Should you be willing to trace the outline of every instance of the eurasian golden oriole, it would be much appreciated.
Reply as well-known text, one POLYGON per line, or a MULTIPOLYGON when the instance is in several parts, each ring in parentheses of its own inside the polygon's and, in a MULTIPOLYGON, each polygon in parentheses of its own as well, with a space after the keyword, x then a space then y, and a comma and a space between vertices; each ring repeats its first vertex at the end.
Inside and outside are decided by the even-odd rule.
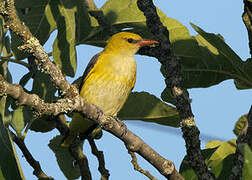
MULTIPOLYGON (((80 94, 84 100, 97 106, 107 115, 116 116, 119 111, 123 106, 135 84, 136 76, 136 64, 134 56, 140 47, 159 43, 153 40, 145 39, 138 35, 133 33, 125 32, 119 32, 121 33, 114 34, 108 41, 106 46, 103 51, 95 55, 90 61, 84 73, 82 78, 82 82, 80 88, 80 94)), ((87 131, 94 123, 78 113, 74 113, 72 120, 69 125, 70 131, 68 135, 63 141, 62 146, 69 146, 79 133, 87 131)))

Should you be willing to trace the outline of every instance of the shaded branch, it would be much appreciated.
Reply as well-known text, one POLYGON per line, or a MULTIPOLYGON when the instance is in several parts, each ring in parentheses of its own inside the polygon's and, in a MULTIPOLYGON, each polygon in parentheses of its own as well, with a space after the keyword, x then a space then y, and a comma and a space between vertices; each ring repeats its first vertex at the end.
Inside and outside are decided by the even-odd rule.
POLYGON ((56 127, 57 129, 63 137, 67 134, 68 134, 69 130, 69 127, 67 125, 65 115, 61 114, 57 116, 56 116, 54 120, 55 120, 56 124, 56 127))
POLYGON ((11 57, 5 57, 1 56, 0 59, 1 59, 0 63, 1 65, 1 61, 5 62, 5 61, 14 63, 19 64, 27 68, 29 68, 29 65, 26 63, 20 60, 9 58, 11 57))
POLYGON ((182 122, 182 126, 183 138, 185 139, 188 158, 189 158, 189 163, 196 173, 199 179, 215 179, 214 174, 209 171, 204 161, 200 148, 199 131, 194 120, 194 116, 191 109, 190 101, 189 96, 187 91, 183 89, 180 64, 178 58, 174 56, 169 38, 169 32, 166 27, 162 24, 158 15, 157 16, 156 8, 151 0, 138 0, 137 3, 138 7, 144 14, 146 18, 146 23, 148 28, 156 37, 160 42, 160 52, 157 56, 158 60, 164 67, 166 73, 165 78, 166 85, 171 88, 175 99, 175 104, 182 122))
MULTIPOLYGON (((88 163, 88 159, 87 158, 84 154, 81 147, 82 147, 82 143, 79 142, 81 141, 74 141, 76 142, 72 145, 74 146, 69 147, 69 151, 72 156, 76 161, 77 165, 78 164, 80 171, 82 180, 90 180, 92 179, 91 174, 88 163)), ((65 116, 62 114, 59 115, 54 118, 54 119, 56 123, 56 127, 63 137, 69 132, 69 127, 67 126, 65 116)))
POLYGON ((69 147, 69 151, 76 161, 80 169, 82 180, 92 180, 91 174, 89 169, 87 157, 84 155, 81 147, 82 145, 82 143, 77 143, 75 144, 74 144, 69 147))
POLYGON ((135 153, 134 153, 130 151, 127 152, 130 154, 130 155, 132 159, 131 162, 135 170, 141 173, 147 177, 151 180, 158 180, 150 174, 149 171, 142 169, 139 165, 137 161, 137 159, 135 153))
POLYGON ((34 169, 33 174, 38 178, 45 179, 43 178, 48 179, 54 179, 50 177, 45 174, 41 168, 40 163, 34 159, 32 155, 27 148, 24 142, 24 139, 22 138, 17 137, 14 133, 10 131, 10 132, 12 139, 17 145, 22 152, 26 160, 32 167, 34 169))
POLYGON ((242 129, 236 141, 236 151, 233 160, 232 165, 232 169, 229 178, 229 180, 242 180, 243 178, 242 174, 243 170, 244 159, 244 155, 239 147, 242 143, 248 143, 251 148, 252 129, 252 105, 247 116, 247 122, 246 120, 244 126, 242 129))
POLYGON ((109 22, 104 15, 103 11, 98 8, 97 7, 94 2, 93 0, 84 0, 84 2, 90 15, 94 17, 97 21, 99 25, 110 32, 110 35, 117 33, 118 31, 114 28, 113 27, 109 22))
POLYGON ((88 140, 92 150, 92 154, 96 156, 98 160, 99 164, 99 165, 98 169, 102 177, 101 176, 101 180, 108 180, 110 175, 108 170, 105 167, 105 163, 104 156, 103 152, 98 150, 96 145, 94 139, 89 137, 88 140))
MULTIPOLYGON (((43 114, 51 115, 55 116, 61 113, 66 113, 74 111, 82 113, 86 117, 94 121, 106 130, 123 141, 128 149, 139 154, 154 166, 163 175, 168 178, 172 176, 171 174, 177 173, 172 162, 165 159, 156 152, 141 139, 129 130, 125 128, 122 128, 122 124, 126 127, 122 122, 111 116, 107 116, 97 107, 91 104, 86 103, 80 96, 76 87, 69 84, 63 75, 59 67, 51 62, 47 54, 36 38, 31 33, 24 23, 21 23, 16 13, 13 0, 0 0, 0 12, 4 17, 7 24, 12 31, 22 38, 24 45, 20 47, 21 50, 25 50, 32 54, 36 59, 35 63, 37 64, 41 71, 49 75, 54 83, 61 91, 64 98, 59 100, 55 103, 46 103, 35 94, 29 94, 24 91, 21 86, 7 83, 0 75, 0 94, 7 94, 18 100, 20 104, 27 105, 31 107, 42 115, 43 114)), ((179 175, 180 180, 184 178, 179 175)))
POLYGON ((248 124, 247 127, 247 142, 251 149, 252 147, 252 105, 250 108, 249 114, 248 112, 247 121, 248 119, 247 124, 248 124))
POLYGON ((247 0, 243 0, 244 4, 244 11, 242 15, 242 18, 245 25, 247 29, 249 42, 249 45, 251 57, 252 57, 252 3, 247 0))

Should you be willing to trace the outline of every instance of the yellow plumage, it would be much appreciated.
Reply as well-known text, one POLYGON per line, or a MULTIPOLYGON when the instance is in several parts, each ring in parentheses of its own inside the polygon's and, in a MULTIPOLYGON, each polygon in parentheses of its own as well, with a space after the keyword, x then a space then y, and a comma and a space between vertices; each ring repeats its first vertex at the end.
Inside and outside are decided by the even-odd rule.
MULTIPOLYGON (((153 44, 158 42, 157 41, 149 40, 142 39, 139 35, 127 32, 122 32, 114 35, 109 39, 107 45, 102 52, 93 57, 84 73, 83 78, 82 86, 80 89, 80 95, 88 102, 96 105, 103 110, 106 115, 116 116, 119 111, 123 106, 135 84, 136 76, 136 64, 134 56, 141 46, 153 44)), ((79 114, 75 113, 70 124, 70 132, 62 144, 64 146, 68 146, 77 137, 78 133, 87 131, 94 123, 91 121, 84 118, 79 114)))

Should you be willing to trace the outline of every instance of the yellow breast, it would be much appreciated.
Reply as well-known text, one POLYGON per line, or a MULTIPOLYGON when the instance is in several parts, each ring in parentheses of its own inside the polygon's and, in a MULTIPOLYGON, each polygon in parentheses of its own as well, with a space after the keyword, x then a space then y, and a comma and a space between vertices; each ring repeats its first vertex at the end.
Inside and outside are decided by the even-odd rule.
POLYGON ((88 102, 96 105, 103 110, 105 114, 110 115, 116 116, 118 112, 122 107, 127 99, 128 96, 134 86, 136 78, 136 63, 133 56, 123 56, 120 54, 116 54, 118 55, 107 53, 103 53, 99 58, 97 62, 86 78, 83 86, 81 90, 80 95, 88 102))

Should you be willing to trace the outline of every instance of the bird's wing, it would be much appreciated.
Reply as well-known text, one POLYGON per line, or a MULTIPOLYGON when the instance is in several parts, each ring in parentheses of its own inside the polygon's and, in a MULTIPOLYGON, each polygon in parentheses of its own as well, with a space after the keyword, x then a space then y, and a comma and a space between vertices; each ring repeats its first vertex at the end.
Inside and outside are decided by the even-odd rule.
POLYGON ((82 87, 85 82, 85 80, 94 66, 97 62, 99 58, 100 54, 96 54, 96 55, 92 57, 92 58, 89 62, 86 68, 82 77, 81 83, 79 87, 79 92, 81 91, 82 87))

